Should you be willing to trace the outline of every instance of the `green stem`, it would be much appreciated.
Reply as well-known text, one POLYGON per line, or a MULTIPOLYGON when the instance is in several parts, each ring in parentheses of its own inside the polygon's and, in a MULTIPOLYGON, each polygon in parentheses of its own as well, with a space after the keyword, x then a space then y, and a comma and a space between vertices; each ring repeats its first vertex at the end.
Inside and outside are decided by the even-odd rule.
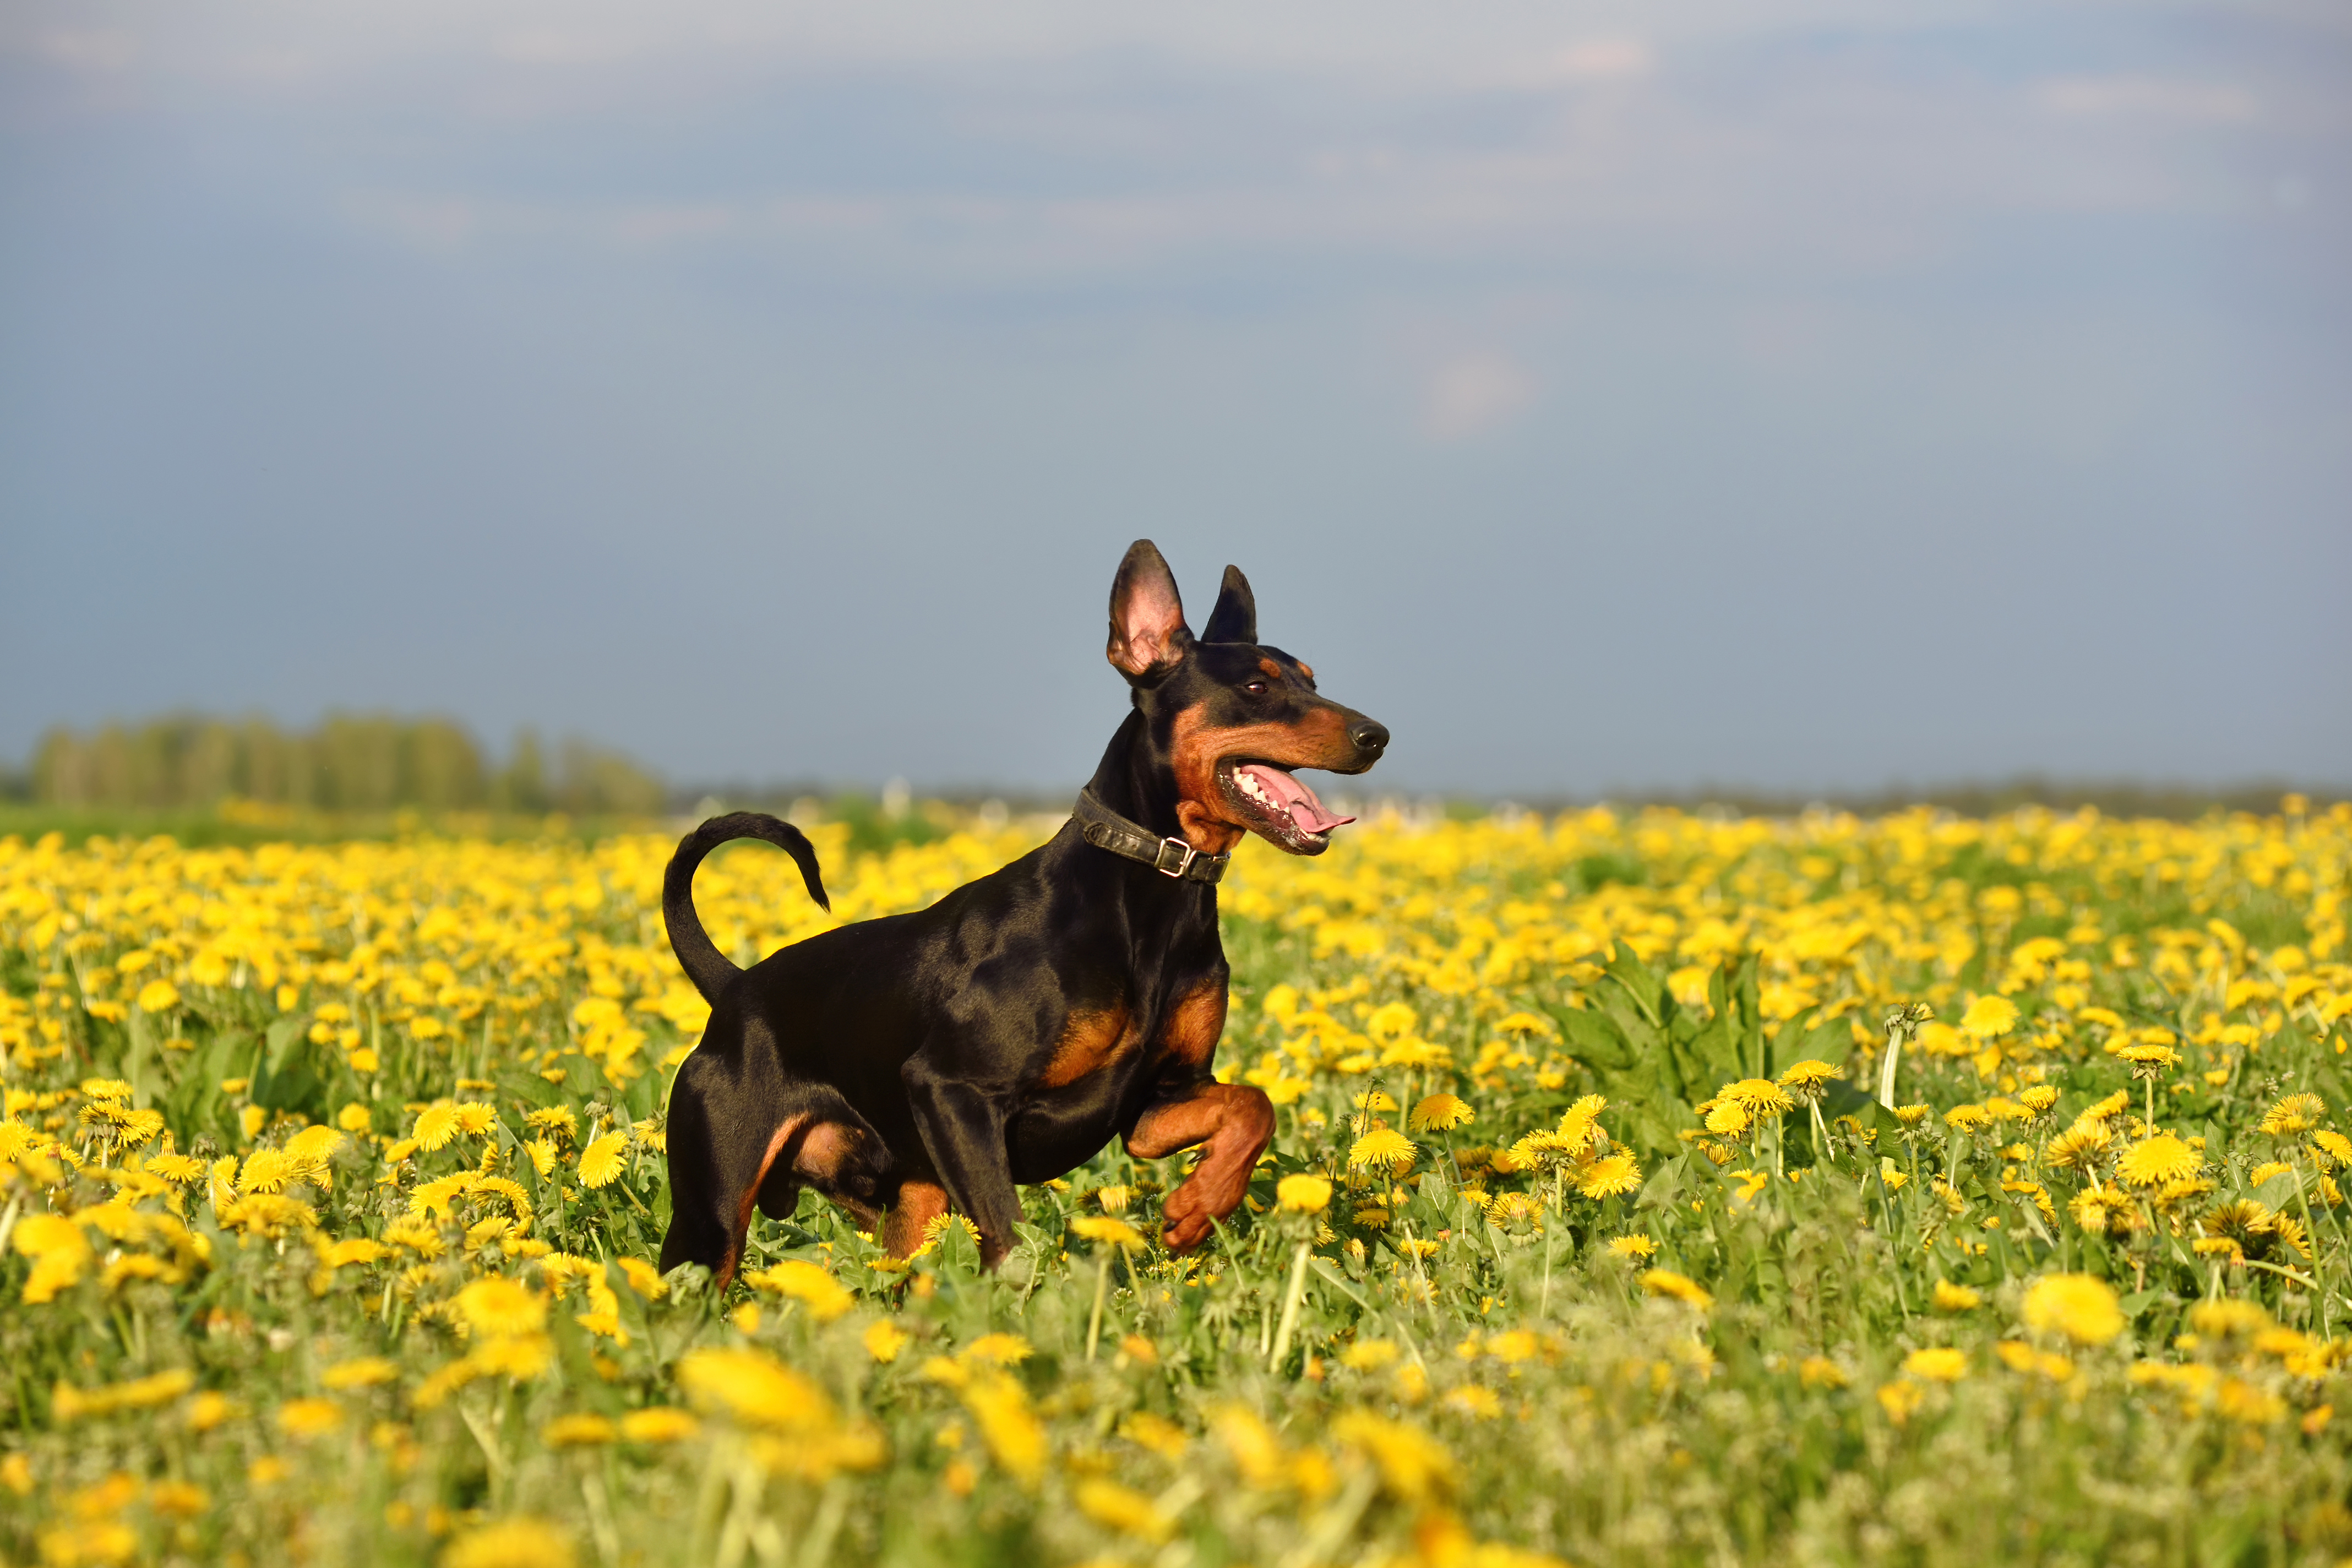
POLYGON ((1098 1255, 1098 1266, 1088 1332, 1086 1360, 1090 1363, 1095 1360, 1106 1303, 1110 1261, 1108 1251, 1100 1251, 1098 1255))
POLYGON ((1303 1300, 1306 1277, 1311 1254, 1312 1236, 1300 1242, 1295 1258, 1268 1364, 1270 1370, 1278 1370, 1286 1358, 1303 1300))

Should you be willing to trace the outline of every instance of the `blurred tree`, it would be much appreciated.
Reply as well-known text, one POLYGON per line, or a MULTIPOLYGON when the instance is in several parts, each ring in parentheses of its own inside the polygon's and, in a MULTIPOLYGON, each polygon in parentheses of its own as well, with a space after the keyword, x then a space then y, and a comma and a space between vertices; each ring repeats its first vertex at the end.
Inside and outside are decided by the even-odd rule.
POLYGON ((195 715, 173 715, 135 726, 110 724, 89 734, 57 728, 43 738, 26 774, 10 776, 14 790, 41 804, 74 807, 163 809, 208 806, 232 795, 273 804, 349 811, 378 811, 411 806, 432 810, 492 808, 532 815, 558 808, 577 814, 643 813, 659 810, 666 791, 660 781, 628 757, 575 739, 562 743, 559 776, 550 779, 541 742, 530 729, 519 732, 508 766, 493 772, 472 736, 452 721, 336 713, 310 734, 286 732, 258 716, 233 722, 195 715))

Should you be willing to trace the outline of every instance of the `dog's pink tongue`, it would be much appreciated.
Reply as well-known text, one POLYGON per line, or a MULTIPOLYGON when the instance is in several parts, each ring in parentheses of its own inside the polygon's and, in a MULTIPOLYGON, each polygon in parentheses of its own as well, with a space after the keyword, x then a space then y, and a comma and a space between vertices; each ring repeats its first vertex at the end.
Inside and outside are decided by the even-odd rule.
POLYGON ((1311 789, 1285 771, 1255 763, 1241 770, 1253 777, 1291 816, 1295 824, 1306 833, 1319 835, 1357 819, 1351 816, 1339 816, 1325 807, 1311 789))

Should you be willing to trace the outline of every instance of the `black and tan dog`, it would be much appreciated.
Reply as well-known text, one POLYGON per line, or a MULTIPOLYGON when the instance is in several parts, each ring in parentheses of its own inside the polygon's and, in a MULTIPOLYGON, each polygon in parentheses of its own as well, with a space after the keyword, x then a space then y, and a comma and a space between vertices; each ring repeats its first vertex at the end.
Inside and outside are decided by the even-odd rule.
POLYGON ((1148 540, 1129 548, 1112 585, 1108 657, 1132 687, 1132 705, 1068 823, 1047 844, 919 910, 824 931, 740 971, 714 947, 690 900, 695 868, 719 843, 759 837, 792 854, 813 899, 826 903, 814 851, 800 831, 772 816, 741 813, 710 820, 684 838, 667 871, 664 912, 674 952, 712 1010, 704 1038, 678 1070, 667 1131, 673 1210, 660 1265, 707 1264, 722 1286, 734 1275, 754 1205, 773 1217, 790 1215, 804 1184, 852 1212, 901 1258, 919 1244, 926 1224, 951 1206, 971 1219, 992 1268, 1012 1247, 1022 1210, 1014 1186, 1058 1177, 1092 1158, 1116 1134, 1139 1159, 1205 1146, 1197 1168, 1167 1199, 1163 1239, 1174 1250, 1197 1246, 1239 1204, 1275 1126, 1270 1101, 1256 1089, 1216 1082, 1212 1063, 1226 1015, 1228 969, 1217 930, 1215 883, 1244 831, 1299 855, 1319 854, 1341 823, 1289 769, 1362 773, 1381 757, 1390 737, 1383 726, 1318 695, 1310 667, 1259 641, 1247 580, 1231 566, 1201 637, 1191 633, 1168 565, 1148 540))

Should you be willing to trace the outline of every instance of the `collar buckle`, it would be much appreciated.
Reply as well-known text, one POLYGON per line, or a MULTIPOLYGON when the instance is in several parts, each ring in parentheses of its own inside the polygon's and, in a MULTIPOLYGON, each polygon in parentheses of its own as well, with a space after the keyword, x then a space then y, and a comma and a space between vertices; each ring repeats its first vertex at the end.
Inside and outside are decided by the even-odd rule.
POLYGON ((1157 852, 1151 861, 1152 868, 1160 874, 1177 879, 1182 879, 1199 852, 1185 840, 1174 837, 1161 838, 1157 852), (1176 858, 1171 867, 1169 859, 1171 852, 1175 852, 1176 858))

